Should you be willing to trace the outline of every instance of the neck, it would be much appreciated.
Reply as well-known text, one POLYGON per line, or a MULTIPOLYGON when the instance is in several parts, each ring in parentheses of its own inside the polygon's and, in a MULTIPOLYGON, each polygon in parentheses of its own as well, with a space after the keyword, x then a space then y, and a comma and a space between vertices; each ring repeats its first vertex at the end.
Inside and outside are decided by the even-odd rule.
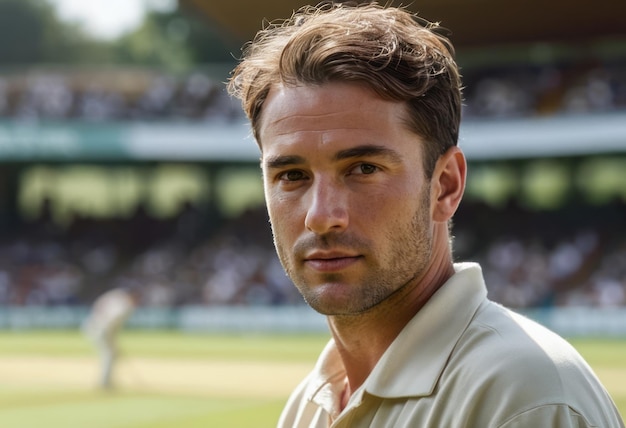
POLYGON ((362 385, 387 349, 406 325, 434 294, 454 273, 450 252, 438 255, 443 256, 438 258, 435 250, 433 262, 424 274, 408 283, 380 304, 364 313, 346 316, 329 316, 328 320, 330 329, 346 369, 349 387, 348 391, 354 391, 362 385))

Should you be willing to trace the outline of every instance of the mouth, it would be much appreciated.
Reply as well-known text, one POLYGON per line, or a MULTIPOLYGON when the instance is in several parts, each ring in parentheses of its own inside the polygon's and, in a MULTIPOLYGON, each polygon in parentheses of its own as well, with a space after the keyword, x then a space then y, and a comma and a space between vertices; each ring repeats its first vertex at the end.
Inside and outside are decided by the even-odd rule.
POLYGON ((356 255, 341 253, 314 253, 305 257, 304 262, 307 267, 320 272, 334 272, 343 270, 353 265, 363 258, 361 255, 356 255))

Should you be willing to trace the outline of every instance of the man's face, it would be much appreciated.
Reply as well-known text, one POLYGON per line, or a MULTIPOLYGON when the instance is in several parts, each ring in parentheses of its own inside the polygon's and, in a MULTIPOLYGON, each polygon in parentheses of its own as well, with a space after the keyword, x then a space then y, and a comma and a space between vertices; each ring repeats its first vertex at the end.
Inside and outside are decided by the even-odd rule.
POLYGON ((404 125, 405 107, 400 103, 382 100, 372 92, 354 84, 331 83, 318 86, 274 87, 265 103, 259 129, 265 194, 278 255, 287 273, 310 305, 319 312, 328 315, 350 315, 362 313, 377 306, 401 288, 415 286, 431 263, 432 235, 429 182, 424 175, 421 139, 404 125))

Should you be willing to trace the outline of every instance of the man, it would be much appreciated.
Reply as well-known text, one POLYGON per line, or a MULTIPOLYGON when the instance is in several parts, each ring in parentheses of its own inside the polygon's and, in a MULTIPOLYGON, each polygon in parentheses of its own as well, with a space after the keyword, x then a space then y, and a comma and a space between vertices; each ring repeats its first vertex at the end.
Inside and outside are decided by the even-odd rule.
POLYGON ((100 295, 93 304, 89 315, 85 320, 82 327, 83 331, 94 343, 97 348, 100 359, 100 369, 99 388, 109 390, 113 388, 113 377, 114 367, 119 355, 117 343, 117 337, 124 325, 135 309, 138 298, 137 290, 132 290, 120 288, 114 288, 100 295))
POLYGON ((241 98, 260 149, 265 194, 277 252, 287 273, 311 307, 327 316, 332 338, 309 376, 293 392, 280 418, 279 427, 475 427, 624 427, 610 397, 586 363, 567 342, 542 327, 488 300, 480 266, 470 263, 452 263, 449 223, 461 200, 465 185, 466 161, 457 143, 461 110, 461 82, 450 42, 436 28, 398 7, 327 5, 303 8, 285 22, 267 27, 248 45, 229 82, 229 92, 241 98))

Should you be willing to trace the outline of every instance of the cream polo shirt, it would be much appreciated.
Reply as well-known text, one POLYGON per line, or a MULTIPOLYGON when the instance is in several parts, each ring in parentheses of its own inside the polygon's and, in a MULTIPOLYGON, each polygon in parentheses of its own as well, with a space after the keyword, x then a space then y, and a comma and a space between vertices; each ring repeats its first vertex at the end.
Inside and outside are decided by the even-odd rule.
POLYGON ((489 301, 480 266, 473 263, 455 264, 456 274, 445 283, 405 327, 384 354, 362 386, 353 393, 344 411, 339 412, 339 401, 345 382, 345 370, 333 340, 326 346, 312 372, 292 393, 278 423, 279 428, 373 427, 378 428, 513 428, 580 427, 623 428, 624 424, 613 402, 591 369, 574 348, 561 338, 538 324, 489 301))

